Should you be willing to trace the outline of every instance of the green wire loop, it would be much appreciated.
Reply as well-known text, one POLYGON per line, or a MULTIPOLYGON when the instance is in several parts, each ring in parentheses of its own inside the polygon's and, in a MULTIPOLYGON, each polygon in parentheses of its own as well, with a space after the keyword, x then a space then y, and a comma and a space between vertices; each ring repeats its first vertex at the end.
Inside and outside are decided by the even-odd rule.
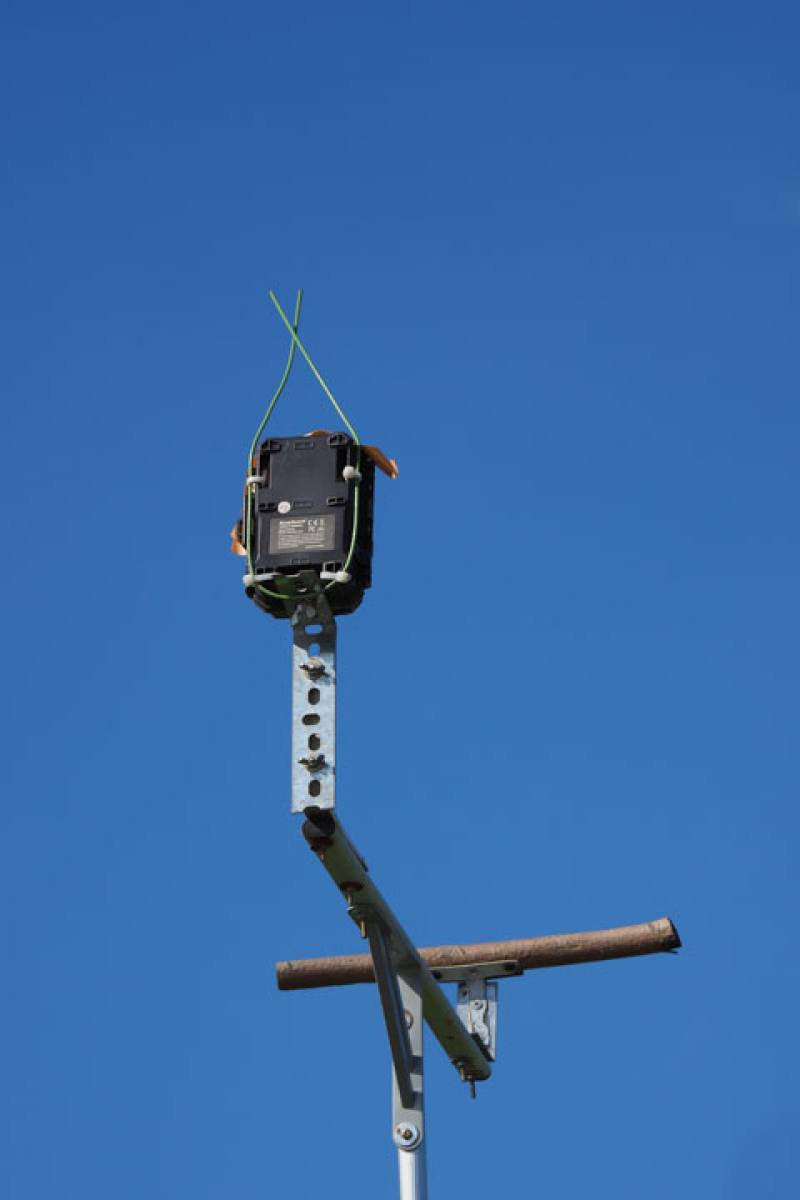
POLYGON ((360 447, 360 438, 350 422, 312 360, 310 355, 297 334, 296 328, 290 323, 289 319, 280 304, 274 292, 270 290, 269 295, 282 320, 292 337, 292 345, 299 349, 324 392, 351 435, 356 445, 360 447))
MULTIPOLYGON (((291 322, 281 306, 274 292, 270 290, 269 295, 291 337, 289 354, 282 378, 251 443, 248 459, 247 476, 251 474, 254 456, 260 438, 285 387, 292 369, 296 348, 300 351, 320 386, 352 437, 355 447, 355 462, 356 470, 360 469, 361 455, 361 445, 360 438, 311 358, 309 353, 297 334, 302 300, 302 289, 298 289, 293 323, 291 322)), ((245 507, 245 547, 247 555, 248 572, 252 574, 252 515, 253 485, 247 485, 245 507)), ((360 485, 357 481, 354 485, 354 517, 349 547, 343 570, 348 571, 354 554, 357 539, 360 489, 360 485)), ((282 601, 300 599, 306 593, 281 593, 272 591, 257 583, 256 588, 265 596, 282 601)), ((322 591, 326 592, 336 585, 337 580, 331 580, 322 591)))
MULTIPOLYGON (((295 342, 292 341, 283 375, 251 442, 248 457, 246 477, 252 473, 255 452, 260 438, 285 387, 292 369, 295 356, 295 342)), ((251 534, 252 530, 252 502, 253 498, 252 485, 247 485, 245 501, 245 547, 247 555, 248 572, 252 572, 251 534)), ((295 332, 299 325, 302 302, 302 289, 298 289, 296 299, 293 328, 295 332)))
POLYGON ((298 289, 293 322, 290 327, 293 337, 290 346, 287 362, 283 375, 261 422, 257 429, 250 446, 248 470, 249 475, 252 461, 259 440, 285 387, 292 369, 295 355, 296 344, 294 340, 299 324, 302 301, 302 289, 298 289))

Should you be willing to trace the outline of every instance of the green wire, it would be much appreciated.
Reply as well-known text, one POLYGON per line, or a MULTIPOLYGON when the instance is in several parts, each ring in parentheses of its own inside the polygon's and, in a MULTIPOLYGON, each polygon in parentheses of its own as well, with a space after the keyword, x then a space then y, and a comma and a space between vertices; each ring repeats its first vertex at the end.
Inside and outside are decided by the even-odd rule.
MULTIPOLYGON (((254 456, 259 439, 271 416, 277 402, 285 387, 292 369, 295 353, 295 342, 291 341, 286 365, 281 379, 262 420, 256 431, 251 443, 248 458, 246 477, 252 473, 254 456)), ((252 573, 251 536, 252 528, 252 485, 247 485, 246 496, 245 530, 248 571, 252 573)), ((300 314, 302 302, 302 289, 298 289, 295 308, 293 328, 295 332, 299 325, 300 314)))
POLYGON ((272 301, 292 338, 292 342, 300 351, 318 382, 351 435, 356 445, 360 447, 360 439, 323 378, 289 320, 273 291, 271 289, 269 294, 272 301))
MULTIPOLYGON (((288 380, 294 360, 296 346, 293 336, 285 369, 277 389, 253 438, 250 448, 250 461, 252 461, 258 441, 264 429, 270 418, 275 406, 283 391, 288 380)), ((295 336, 299 323, 302 300, 302 289, 298 289, 294 316, 294 320, 290 327, 291 332, 295 336)), ((250 470, 248 465, 248 475, 250 470)))
MULTIPOLYGON (((274 292, 270 290, 269 295, 291 337, 290 351, 283 377, 251 444, 247 475, 250 474, 256 446, 288 379, 293 363, 295 349, 299 349, 319 384, 349 432, 355 445, 355 469, 360 470, 361 454, 361 443, 359 437, 311 358, 297 333, 303 291, 298 289, 294 322, 290 322, 274 292)), ((350 543, 343 570, 348 571, 354 554, 357 539, 360 491, 360 482, 354 484, 354 515, 350 543)), ((252 488, 248 485, 246 503, 247 550, 248 570, 252 574, 252 561, 250 549, 252 529, 252 488)), ((300 593, 291 594, 274 592, 257 583, 256 588, 264 595, 274 599, 285 600, 300 598, 300 593)), ((336 584, 337 580, 331 580, 322 591, 326 592, 336 584)))

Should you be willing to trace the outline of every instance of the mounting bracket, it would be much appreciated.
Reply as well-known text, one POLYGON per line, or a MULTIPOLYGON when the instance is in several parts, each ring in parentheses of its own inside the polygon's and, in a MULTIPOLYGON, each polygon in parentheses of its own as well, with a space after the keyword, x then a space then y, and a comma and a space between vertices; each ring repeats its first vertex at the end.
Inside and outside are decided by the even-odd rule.
MULTIPOLYGON (((458 986, 456 1011, 467 1031, 471 1034, 491 1062, 496 1061, 499 993, 498 976, 509 977, 523 974, 523 969, 517 960, 507 960, 503 962, 490 962, 439 968, 432 973, 441 982, 456 982, 458 986)), ((471 1085, 471 1095, 475 1096, 474 1081, 471 1085)))
POLYGON ((302 813, 310 806, 325 810, 335 809, 336 755, 336 624, 324 593, 320 591, 299 602, 290 616, 293 630, 292 673, 292 751, 291 812, 302 813))

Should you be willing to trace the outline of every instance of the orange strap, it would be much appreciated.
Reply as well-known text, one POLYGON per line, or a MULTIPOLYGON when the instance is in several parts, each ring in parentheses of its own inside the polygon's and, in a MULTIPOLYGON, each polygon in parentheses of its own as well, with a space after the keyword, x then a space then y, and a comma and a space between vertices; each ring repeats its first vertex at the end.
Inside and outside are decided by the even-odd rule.
POLYGON ((231 544, 230 548, 232 553, 246 557, 246 550, 241 542, 239 530, 241 525, 238 521, 231 530, 230 534, 231 540, 231 544))
POLYGON ((363 448, 365 452, 386 475, 392 479, 396 479, 399 474, 399 469, 396 460, 390 459, 377 447, 364 445, 363 448))
MULTIPOLYGON (((398 477, 399 473, 399 469, 396 460, 388 458, 380 449, 374 446, 362 445, 362 449, 372 460, 389 478, 394 479, 398 477)), ((332 431, 319 429, 308 432, 306 436, 313 436, 328 435, 332 431)))

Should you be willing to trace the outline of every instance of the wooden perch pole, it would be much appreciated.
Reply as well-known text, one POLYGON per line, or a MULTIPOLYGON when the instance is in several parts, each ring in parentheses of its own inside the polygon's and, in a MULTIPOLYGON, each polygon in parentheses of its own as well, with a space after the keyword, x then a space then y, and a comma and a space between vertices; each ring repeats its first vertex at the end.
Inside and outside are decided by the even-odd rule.
MULTIPOLYGON (((496 942, 421 948, 418 953, 431 970, 493 962, 513 964, 525 970, 631 957, 677 950, 682 942, 670 918, 662 918, 651 922, 602 930, 496 942)), ((279 990, 290 990, 375 982, 370 955, 347 955, 280 962, 275 965, 279 990)))

